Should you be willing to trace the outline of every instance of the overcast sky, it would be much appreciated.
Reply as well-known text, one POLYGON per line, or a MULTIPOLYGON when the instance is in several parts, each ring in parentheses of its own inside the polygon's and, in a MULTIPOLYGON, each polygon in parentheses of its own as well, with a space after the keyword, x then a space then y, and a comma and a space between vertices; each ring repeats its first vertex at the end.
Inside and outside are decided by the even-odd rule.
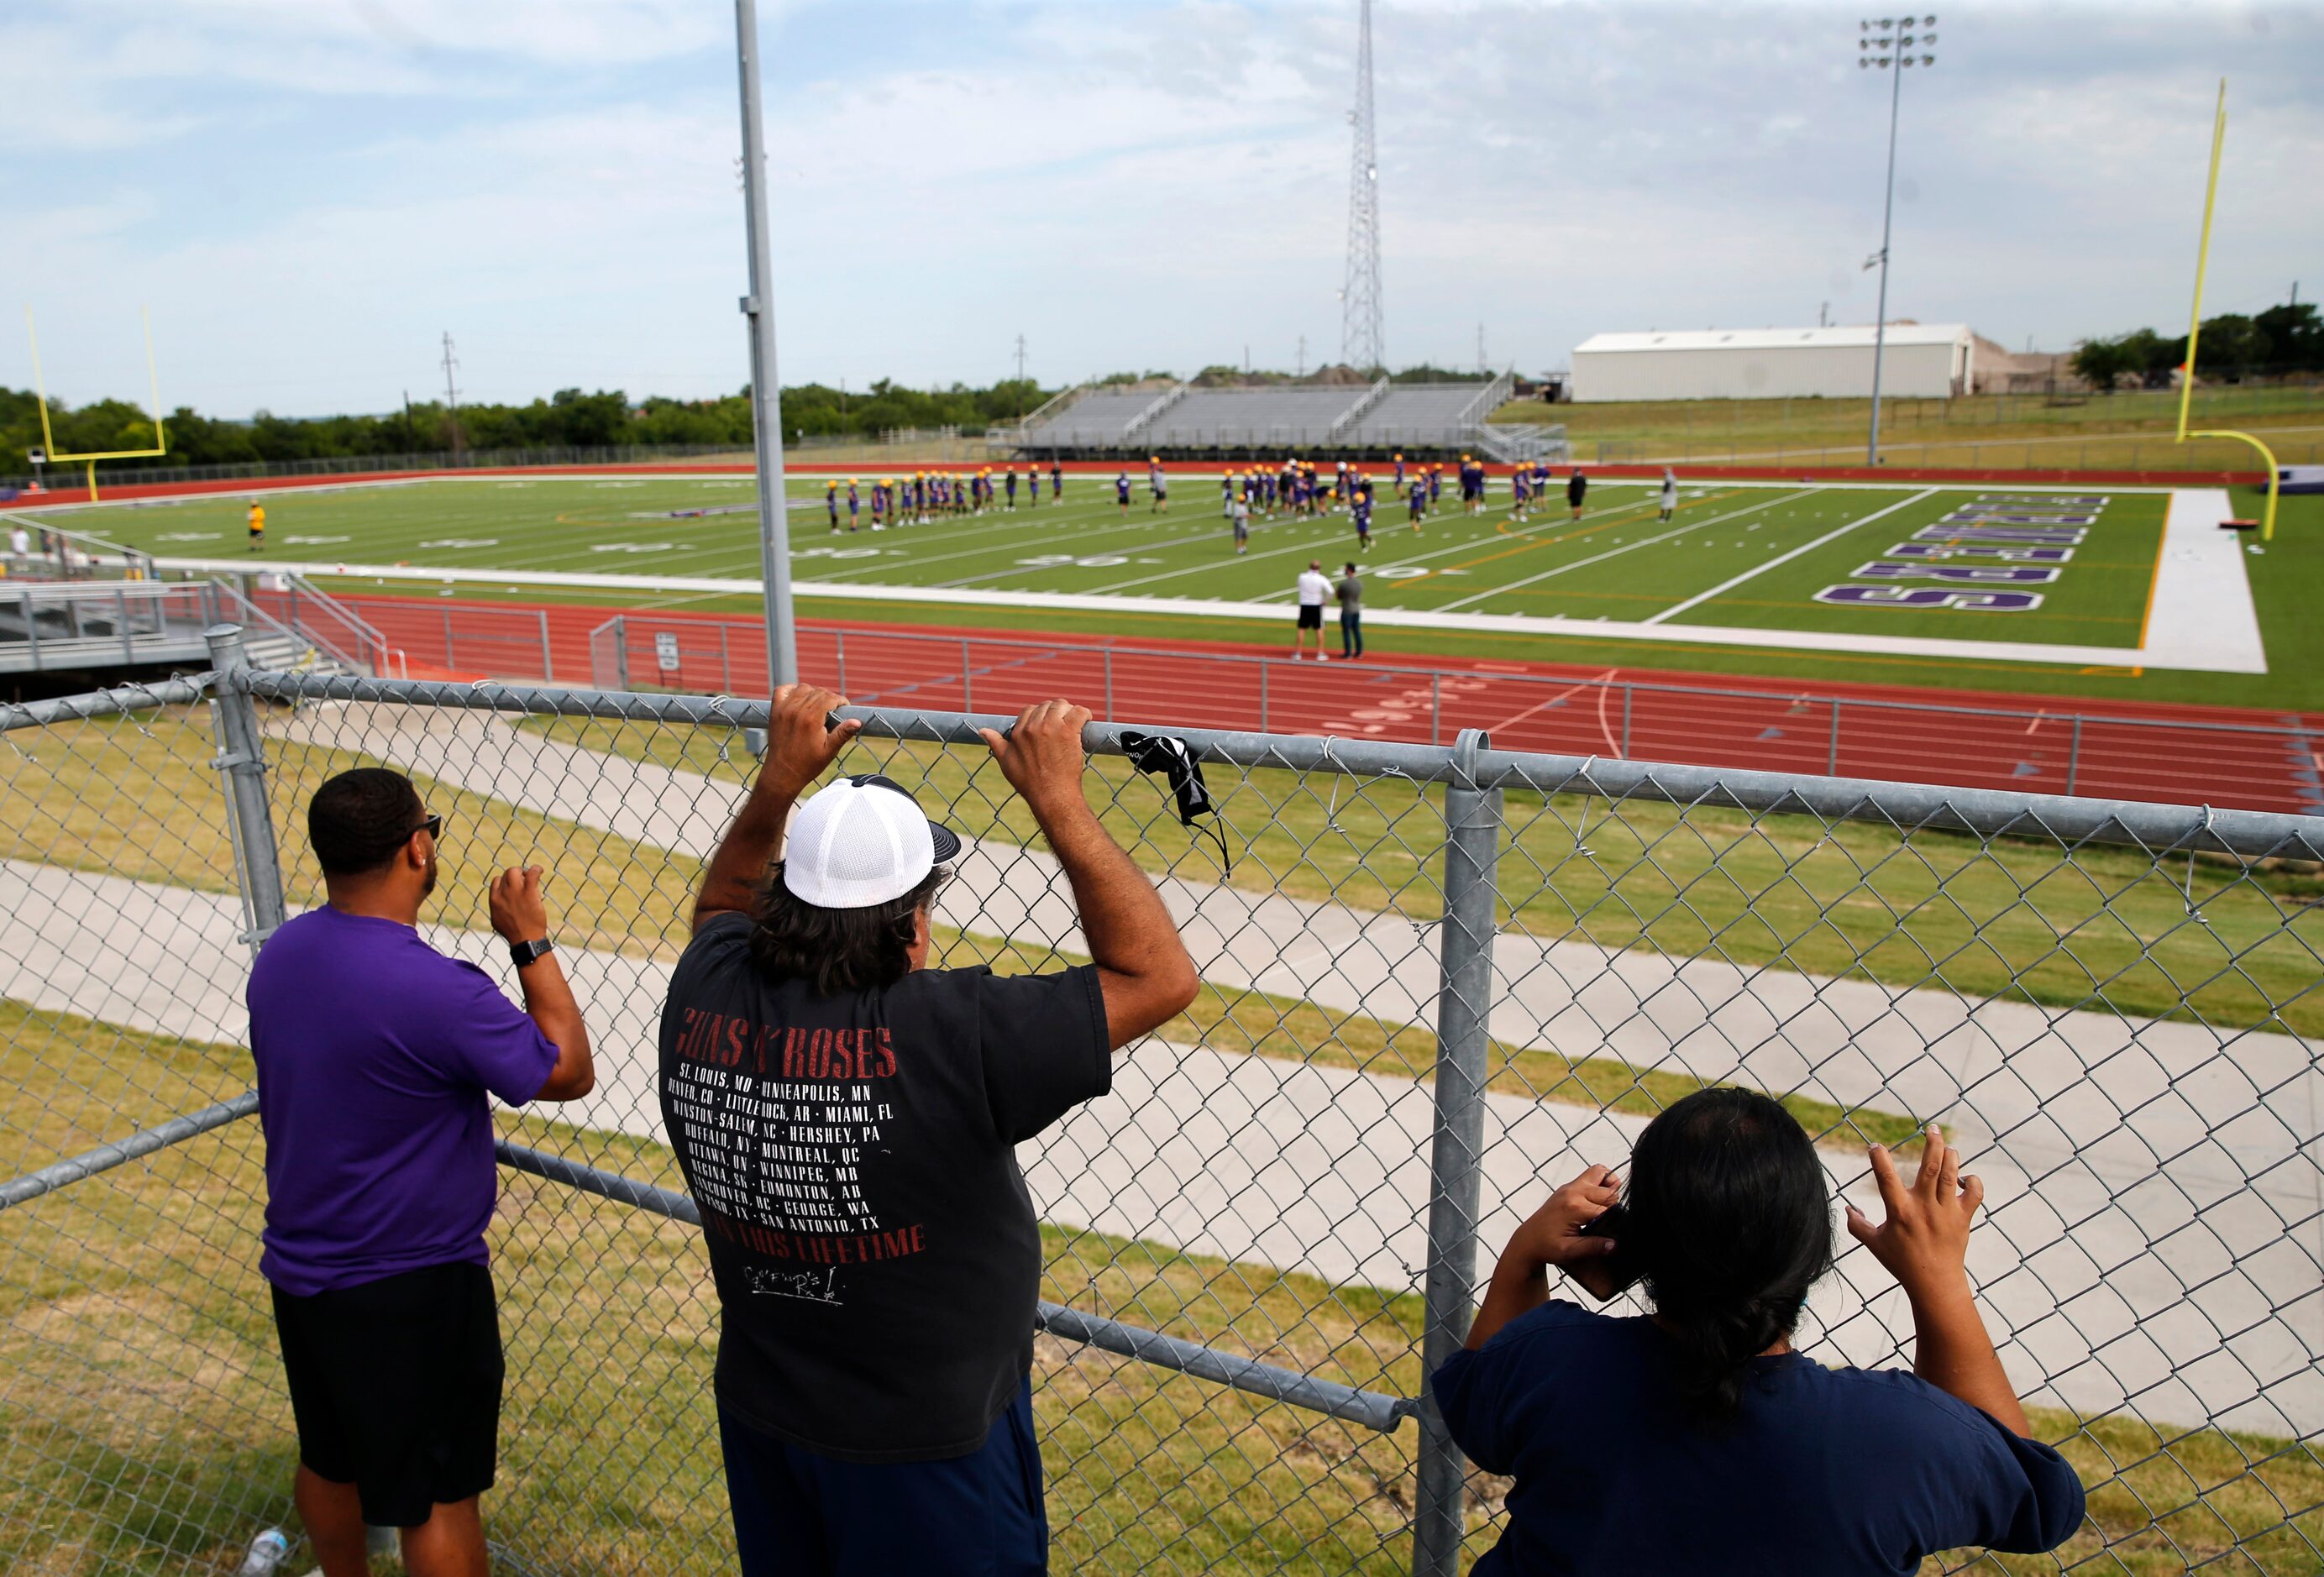
MULTIPOLYGON (((0 230, 0 281, 38 312, 50 389, 71 400, 143 392, 136 309, 151 305, 165 400, 225 414, 379 410, 441 388, 438 335, 455 335, 465 397, 514 401, 568 384, 691 396, 738 388, 747 374, 733 15, 718 0, 50 0, 0 9, 0 141, 11 213, 0 230)), ((1030 374, 1050 384, 1120 368, 1290 364, 1338 354, 1355 0, 1102 0, 1039 5, 763 0, 782 380, 983 383, 1011 373, 1021 331, 1030 374)), ((1871 320, 1887 94, 1856 61, 1858 14, 1797 4, 1608 5, 1379 0, 1375 17, 1387 342, 1390 362, 1474 363, 1480 320, 1492 363, 1545 371, 1597 330, 1805 324, 1871 320)), ((1944 7, 1934 69, 1905 79, 1891 316, 1966 323, 2016 348, 2184 318, 2217 78, 2231 78, 2231 121, 2207 307, 2242 311, 2324 290, 2324 7, 2133 4, 1944 7)), ((32 382, 21 331, 0 332, 0 385, 32 382)))

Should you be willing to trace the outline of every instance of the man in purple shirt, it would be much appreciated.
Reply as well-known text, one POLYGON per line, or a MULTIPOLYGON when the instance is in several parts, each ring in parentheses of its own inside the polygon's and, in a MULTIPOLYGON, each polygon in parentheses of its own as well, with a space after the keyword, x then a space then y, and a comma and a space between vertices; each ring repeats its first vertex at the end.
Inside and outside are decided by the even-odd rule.
POLYGON ((430 948, 415 927, 436 881, 442 816, 429 814, 410 780, 389 769, 343 771, 318 788, 309 807, 309 835, 327 882, 328 905, 288 921, 265 942, 246 991, 266 1152, 268 1195, 260 1269, 269 1281, 300 1449, 293 1498, 326 1577, 360 1577, 368 1572, 365 1525, 398 1526, 410 1577, 482 1577, 488 1568, 477 1498, 493 1480, 503 1360, 484 1237, 497 1186, 487 1094, 510 1104, 579 1099, 595 1083, 587 1033, 550 945, 539 867, 505 870, 491 885, 490 923, 510 946, 526 1002, 521 1013, 483 970, 430 948))

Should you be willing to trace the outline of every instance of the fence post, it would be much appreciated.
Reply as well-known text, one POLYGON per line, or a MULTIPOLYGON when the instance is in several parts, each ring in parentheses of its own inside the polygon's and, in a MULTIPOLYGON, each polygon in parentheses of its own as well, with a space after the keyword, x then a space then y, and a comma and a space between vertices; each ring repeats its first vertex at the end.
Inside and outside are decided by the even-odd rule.
POLYGON ((835 632, 836 673, 836 689, 844 696, 847 687, 845 656, 845 632, 844 628, 835 632))
POLYGON ((614 619, 614 648, 616 659, 617 688, 624 692, 631 691, 631 685, 626 615, 617 614, 614 619))
POLYGON ((2078 713, 2072 722, 2065 789, 2067 796, 2073 796, 2077 791, 2078 769, 2082 733, 2083 717, 2078 713))
POLYGON ((545 680, 553 679, 553 672, 549 629, 545 608, 536 609, 539 623, 541 678, 545 680))
POLYGON ((962 710, 965 713, 973 711, 972 680, 970 670, 970 650, 968 639, 964 637, 960 639, 963 692, 962 710))
POLYGON ((1831 703, 1831 718, 1827 765, 1827 776, 1837 776, 1839 764, 1841 704, 1837 698, 1831 703))
POLYGON ((1443 718, 1442 703, 1442 670, 1435 670, 1431 673, 1432 711, 1430 742, 1432 746, 1438 746, 1442 744, 1441 734, 1443 718))
POLYGON ((1267 659, 1260 659, 1259 665, 1259 731, 1264 733, 1268 732, 1268 698, 1270 663, 1267 659))
POLYGON ((267 800, 261 734, 254 700, 242 682, 250 666, 240 626, 223 623, 204 632, 217 678, 213 688, 219 727, 219 752, 213 763, 222 775, 245 916, 250 927, 244 936, 254 954, 287 918, 277 846, 267 800))
POLYGON ((1631 742, 1635 692, 1635 684, 1625 681, 1620 738, 1620 754, 1622 759, 1628 760, 1632 757, 1631 742))
POLYGON ((1465 1532, 1465 1463, 1433 1400, 1426 1379, 1463 1346, 1474 1313, 1494 936, 1496 927, 1496 874, 1502 816, 1502 792, 1474 787, 1474 759, 1490 742, 1484 731, 1464 729, 1452 747, 1457 777, 1446 788, 1443 920, 1440 928, 1440 985, 1425 1296, 1424 1359, 1413 1554, 1413 1577, 1455 1577, 1465 1532))
POLYGON ((438 604, 443 625, 444 667, 448 670, 456 669, 453 647, 453 631, 449 607, 438 604))
POLYGON ((1110 645, 1102 649, 1104 718, 1110 721, 1117 720, 1114 706, 1113 673, 1113 650, 1110 645))

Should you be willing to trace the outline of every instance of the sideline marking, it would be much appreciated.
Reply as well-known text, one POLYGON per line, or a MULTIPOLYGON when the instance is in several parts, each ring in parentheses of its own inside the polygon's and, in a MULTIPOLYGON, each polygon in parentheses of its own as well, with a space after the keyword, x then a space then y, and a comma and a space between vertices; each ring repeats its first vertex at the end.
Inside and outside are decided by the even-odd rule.
MULTIPOLYGON (((2157 653, 2116 647, 1725 626, 1642 623, 1552 616, 1381 608, 1365 614, 1371 625, 1501 634, 1570 637, 1594 641, 1649 640, 1661 650, 1700 647, 1741 650, 1776 649, 1804 653, 1853 653, 1891 658, 1971 659, 1971 666, 2036 664, 2080 667, 2093 662, 2214 672, 2266 673, 2257 649, 2187 642, 2157 653)), ((277 568, 314 576, 430 584, 447 588, 462 582, 659 593, 701 592, 755 600, 762 591, 755 580, 719 577, 300 561, 231 558, 157 558, 156 567, 219 573, 277 568)), ((1268 604, 1193 598, 965 590, 797 581, 793 589, 802 596, 863 603, 891 603, 1090 613, 1112 620, 1155 614, 1248 622, 1278 619, 1282 609, 1268 604)))
POLYGON ((1717 597, 1752 578, 1888 514, 1933 496, 1940 489, 1932 487, 1821 536, 1773 559, 1640 622, 1649 625, 1661 623, 1717 597))

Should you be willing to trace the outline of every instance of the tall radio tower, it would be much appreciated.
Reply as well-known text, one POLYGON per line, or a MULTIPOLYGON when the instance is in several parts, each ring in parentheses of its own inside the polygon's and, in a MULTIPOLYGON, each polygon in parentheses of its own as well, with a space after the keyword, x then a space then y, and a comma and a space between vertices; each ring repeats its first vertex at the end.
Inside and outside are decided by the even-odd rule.
POLYGON ((1374 374, 1385 370, 1379 250, 1378 176, 1374 128, 1370 0, 1360 0, 1360 28, 1355 103, 1349 118, 1354 131, 1346 269, 1342 296, 1343 309, 1342 360, 1354 370, 1374 374))

